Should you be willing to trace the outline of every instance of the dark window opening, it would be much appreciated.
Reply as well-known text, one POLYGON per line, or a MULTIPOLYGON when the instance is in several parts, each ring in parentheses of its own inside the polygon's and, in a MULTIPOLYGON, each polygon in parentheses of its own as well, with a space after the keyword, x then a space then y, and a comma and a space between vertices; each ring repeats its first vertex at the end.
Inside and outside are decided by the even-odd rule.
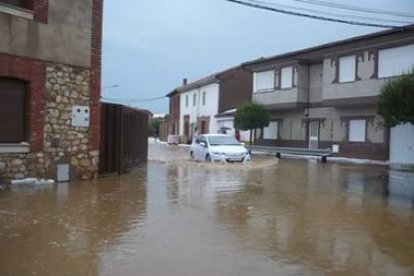
POLYGON ((201 120, 201 134, 206 134, 207 132, 207 122, 203 120, 202 122, 201 120))
POLYGON ((18 80, 6 78, 0 78, 0 143, 18 143, 26 141, 26 83, 18 80))
POLYGON ((190 130, 189 132, 190 127, 189 122, 185 122, 184 127, 184 132, 185 136, 187 136, 188 138, 189 134, 190 130))
POLYGON ((8 5, 15 6, 25 9, 33 10, 33 0, 0 0, 0 3, 3 3, 8 5))

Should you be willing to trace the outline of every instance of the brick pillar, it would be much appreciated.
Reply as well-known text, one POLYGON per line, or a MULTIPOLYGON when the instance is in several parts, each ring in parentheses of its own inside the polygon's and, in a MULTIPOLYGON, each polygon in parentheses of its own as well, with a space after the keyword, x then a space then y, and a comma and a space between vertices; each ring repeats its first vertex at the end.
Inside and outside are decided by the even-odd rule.
POLYGON ((93 0, 92 23, 92 30, 91 53, 91 81, 90 83, 91 103, 90 140, 90 147, 92 151, 99 150, 100 138, 100 108, 101 86, 101 67, 102 45, 102 29, 103 7, 103 0, 93 0))

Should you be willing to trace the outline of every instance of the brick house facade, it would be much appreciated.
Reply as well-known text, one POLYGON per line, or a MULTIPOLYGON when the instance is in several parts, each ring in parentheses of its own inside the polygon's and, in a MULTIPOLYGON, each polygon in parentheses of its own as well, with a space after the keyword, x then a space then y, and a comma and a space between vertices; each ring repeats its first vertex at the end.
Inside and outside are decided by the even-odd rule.
POLYGON ((0 144, 0 182, 7 183, 11 180, 28 177, 49 178, 57 179, 57 166, 61 164, 69 165, 70 179, 88 179, 97 178, 99 161, 101 54, 103 0, 50 1, 46 0, 19 1, 0 0, 0 33, 4 34, 0 42, 0 103, 0 144), (89 107, 89 127, 72 126, 72 109, 76 106, 89 107))

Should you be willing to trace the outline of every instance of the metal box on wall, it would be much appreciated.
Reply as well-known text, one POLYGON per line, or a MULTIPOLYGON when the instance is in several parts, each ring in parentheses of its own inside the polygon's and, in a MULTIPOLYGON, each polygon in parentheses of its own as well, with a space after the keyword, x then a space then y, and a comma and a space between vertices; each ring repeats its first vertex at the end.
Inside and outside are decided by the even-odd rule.
POLYGON ((79 127, 89 127, 90 123, 90 110, 89 106, 73 106, 72 109, 72 126, 79 127))

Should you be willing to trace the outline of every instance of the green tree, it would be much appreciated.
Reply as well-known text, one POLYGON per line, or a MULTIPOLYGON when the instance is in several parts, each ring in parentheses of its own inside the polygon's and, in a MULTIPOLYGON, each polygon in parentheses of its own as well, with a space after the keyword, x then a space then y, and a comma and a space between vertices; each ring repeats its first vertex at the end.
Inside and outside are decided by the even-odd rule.
POLYGON ((150 120, 148 126, 149 135, 155 137, 157 137, 159 133, 160 120, 157 118, 153 118, 151 119, 150 120))
POLYGON ((414 124, 414 69, 411 69, 408 73, 392 80, 383 86, 379 97, 378 110, 378 114, 383 118, 385 126, 392 127, 402 123, 406 123, 408 122, 414 124))
POLYGON ((260 105, 253 103, 249 103, 244 105, 237 109, 234 120, 234 128, 238 130, 250 130, 250 138, 249 143, 252 144, 252 129, 256 130, 258 128, 262 128, 269 125, 269 117, 265 109, 260 105))

